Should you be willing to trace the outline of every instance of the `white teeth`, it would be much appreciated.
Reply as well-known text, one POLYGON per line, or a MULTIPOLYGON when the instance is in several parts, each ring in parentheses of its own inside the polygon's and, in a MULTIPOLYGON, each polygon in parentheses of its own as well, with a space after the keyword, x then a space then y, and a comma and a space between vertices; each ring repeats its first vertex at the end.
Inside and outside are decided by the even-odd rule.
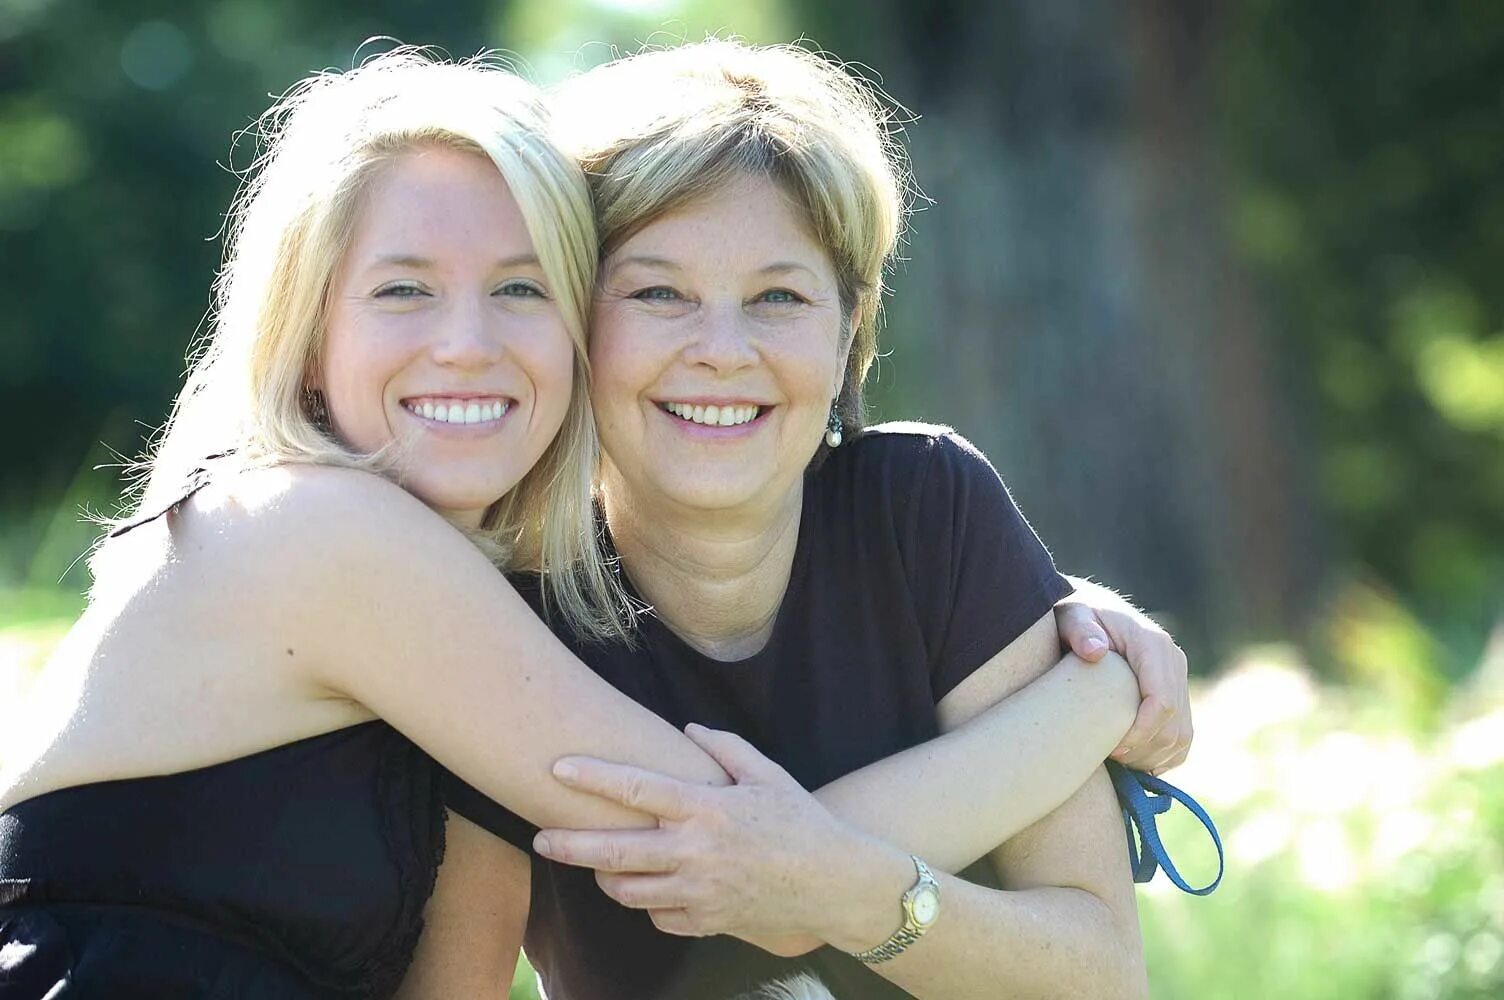
POLYGON ((488 422, 500 419, 509 410, 509 403, 501 401, 480 403, 474 402, 435 403, 432 399, 425 399, 421 402, 403 403, 409 411, 417 415, 433 421, 461 425, 488 422))
POLYGON ((669 402, 663 404, 663 408, 668 412, 682 419, 703 425, 729 427, 749 422, 758 416, 760 408, 754 405, 720 406, 716 405, 696 406, 687 403, 669 402))

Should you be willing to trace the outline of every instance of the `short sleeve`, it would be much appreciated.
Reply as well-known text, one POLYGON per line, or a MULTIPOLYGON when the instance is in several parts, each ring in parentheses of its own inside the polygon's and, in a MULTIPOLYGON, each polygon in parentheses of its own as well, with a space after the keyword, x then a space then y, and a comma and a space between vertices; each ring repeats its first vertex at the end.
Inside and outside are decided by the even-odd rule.
POLYGON ((446 769, 440 767, 440 781, 445 807, 529 855, 533 854, 532 842, 539 828, 493 800, 446 769))
POLYGON ((963 438, 949 431, 932 435, 911 502, 907 505, 906 560, 930 655, 931 684, 936 702, 1021 635, 1074 588, 1057 570, 1048 551, 1025 519, 989 460, 963 438))

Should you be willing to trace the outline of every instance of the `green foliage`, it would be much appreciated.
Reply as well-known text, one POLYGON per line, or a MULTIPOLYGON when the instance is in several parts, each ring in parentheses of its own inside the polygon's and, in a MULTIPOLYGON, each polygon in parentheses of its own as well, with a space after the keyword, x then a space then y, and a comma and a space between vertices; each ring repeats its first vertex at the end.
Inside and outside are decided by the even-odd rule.
POLYGON ((1504 285, 1497 278, 1504 251, 1504 133, 1498 87, 1504 56, 1504 8, 1491 4, 1405 0, 1351 9, 1287 0, 1251 0, 1234 6, 1228 32, 1221 140, 1236 179, 1232 235, 1263 276, 1270 319, 1279 330, 1289 379, 1314 394, 1312 451, 1330 527, 1351 571, 1373 575, 1439 630, 1477 642, 1504 603, 1504 285))
MULTIPOLYGON (((1228 848, 1228 876, 1216 894, 1203 900, 1184 896, 1157 880, 1140 896, 1140 907, 1155 998, 1299 997, 1303 1000, 1368 1000, 1448 997, 1481 1000, 1504 992, 1504 697, 1481 686, 1458 693, 1447 710, 1449 723, 1434 731, 1409 727, 1405 716, 1370 692, 1318 688, 1301 669, 1255 660, 1231 672, 1196 699, 1198 741, 1189 764, 1174 776, 1214 812, 1228 848)), ((1211 853, 1193 832, 1168 828, 1174 852, 1205 869, 1211 853)), ((1487 672, 1504 672, 1504 660, 1487 672)))

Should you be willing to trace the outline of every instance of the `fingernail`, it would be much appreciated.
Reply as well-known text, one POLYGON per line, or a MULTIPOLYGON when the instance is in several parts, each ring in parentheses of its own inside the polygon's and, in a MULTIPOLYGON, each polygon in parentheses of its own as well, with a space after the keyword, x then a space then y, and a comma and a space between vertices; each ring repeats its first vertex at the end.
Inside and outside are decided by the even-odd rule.
POLYGON ((704 732, 706 727, 702 726, 704 725, 692 722, 686 725, 685 729, 687 733, 692 732, 704 732))
POLYGON ((549 840, 546 836, 540 833, 536 835, 533 844, 535 849, 538 853, 546 855, 550 853, 551 847, 549 840))
POLYGON ((553 767, 553 773, 558 779, 568 780, 577 778, 579 773, 578 768, 575 764, 562 760, 555 763, 553 767))
POLYGON ((1099 637, 1091 636, 1086 639, 1083 644, 1087 653, 1093 653, 1105 650, 1107 646, 1106 642, 1099 637))
POLYGON ((1112 751, 1112 756, 1119 758, 1126 757, 1130 752, 1129 748, 1119 748, 1112 751))

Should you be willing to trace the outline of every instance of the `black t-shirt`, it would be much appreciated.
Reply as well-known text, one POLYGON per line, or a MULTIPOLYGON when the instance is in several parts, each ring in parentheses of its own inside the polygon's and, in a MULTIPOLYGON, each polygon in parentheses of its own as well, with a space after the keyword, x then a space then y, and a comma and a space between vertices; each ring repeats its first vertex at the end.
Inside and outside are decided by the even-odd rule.
MULTIPOLYGON (((691 721, 739 733, 810 789, 938 735, 936 702, 1030 627, 1070 590, 986 458, 949 429, 917 424, 889 424, 856 435, 806 478, 800 534, 788 588, 766 647, 744 661, 724 662, 701 655, 650 614, 641 623, 638 648, 565 641, 597 674, 680 728, 691 721)), ((828 947, 796 960, 778 959, 729 937, 694 939, 658 933, 644 912, 622 908, 599 891, 591 872, 533 857, 530 919, 524 945, 552 1000, 730 997, 802 968, 814 972, 841 999, 908 996, 853 959, 828 947)), ((449 807, 530 853, 535 828, 452 777, 449 807)), ((964 874, 995 886, 985 862, 964 874)), ((536 600, 536 586, 523 579, 518 588, 536 600)))

